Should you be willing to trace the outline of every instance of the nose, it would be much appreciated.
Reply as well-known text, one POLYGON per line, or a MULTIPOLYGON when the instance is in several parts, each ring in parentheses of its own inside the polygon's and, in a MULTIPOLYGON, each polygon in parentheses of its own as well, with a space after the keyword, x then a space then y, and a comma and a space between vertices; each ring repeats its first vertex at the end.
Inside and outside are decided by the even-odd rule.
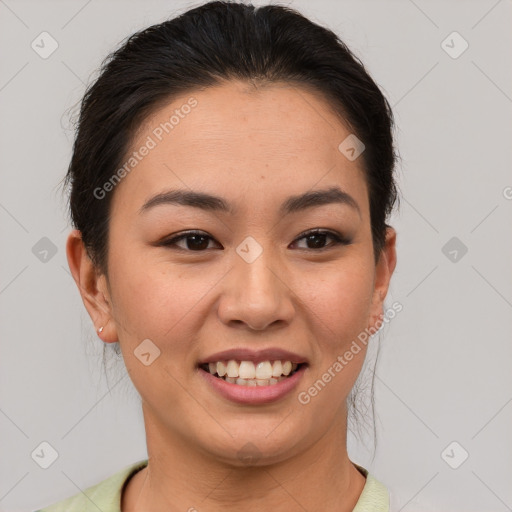
POLYGON ((218 314, 222 322, 229 326, 242 325, 251 330, 259 331, 268 329, 275 325, 289 325, 295 313, 292 297, 293 293, 287 280, 286 275, 278 266, 268 250, 262 253, 256 260, 249 263, 237 255, 234 259, 234 268, 228 273, 219 303, 218 314))

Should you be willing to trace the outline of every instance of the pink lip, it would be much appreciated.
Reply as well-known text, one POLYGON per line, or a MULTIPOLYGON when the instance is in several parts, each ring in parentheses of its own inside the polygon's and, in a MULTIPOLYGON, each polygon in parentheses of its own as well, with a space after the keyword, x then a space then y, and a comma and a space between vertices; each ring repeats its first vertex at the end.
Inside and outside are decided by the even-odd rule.
POLYGON ((268 360, 272 361, 279 360, 285 361, 287 360, 293 363, 307 363, 307 359, 299 355, 283 349, 275 348, 269 348, 256 351, 245 348, 239 349, 231 349, 215 353, 205 358, 198 363, 199 365, 211 362, 226 361, 230 360, 259 362, 268 360))
POLYGON ((212 388, 222 396, 227 399, 240 404, 264 404, 276 401, 288 394, 297 386, 305 371, 308 365, 302 365, 293 375, 284 379, 273 385, 261 386, 247 386, 230 383, 221 378, 215 376, 200 368, 198 370, 200 374, 212 388))

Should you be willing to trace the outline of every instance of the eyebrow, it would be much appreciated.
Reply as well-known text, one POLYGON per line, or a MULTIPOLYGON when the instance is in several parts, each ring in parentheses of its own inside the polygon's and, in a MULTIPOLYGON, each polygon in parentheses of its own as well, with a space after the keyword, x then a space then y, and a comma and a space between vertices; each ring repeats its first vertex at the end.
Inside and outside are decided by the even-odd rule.
MULTIPOLYGON (((170 204, 193 207, 208 211, 215 211, 233 214, 237 211, 229 203, 222 198, 206 193, 188 190, 171 190, 156 195, 147 200, 139 210, 139 215, 157 206, 170 204)), ((354 209, 361 215, 361 211, 358 204, 352 196, 342 190, 338 187, 331 187, 327 189, 310 191, 296 196, 291 196, 284 201, 279 210, 279 215, 282 216, 304 210, 310 208, 330 204, 339 204, 346 205, 354 209)))

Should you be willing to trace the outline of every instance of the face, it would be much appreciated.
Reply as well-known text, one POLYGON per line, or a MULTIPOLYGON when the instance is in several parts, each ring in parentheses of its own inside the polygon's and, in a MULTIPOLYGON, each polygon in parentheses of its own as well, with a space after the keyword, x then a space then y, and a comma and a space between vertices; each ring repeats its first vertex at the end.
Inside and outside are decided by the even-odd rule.
POLYGON ((377 266, 373 255, 368 192, 360 158, 350 161, 337 148, 350 133, 321 96, 287 84, 274 84, 257 90, 237 81, 224 85, 183 95, 156 112, 140 127, 129 153, 138 150, 140 159, 113 190, 109 240, 108 275, 98 278, 98 296, 85 302, 97 326, 106 325, 101 337, 105 342, 119 340, 127 370, 142 399, 146 429, 219 460, 242 465, 241 454, 251 442, 260 462, 285 460, 345 427, 346 400, 364 361, 366 345, 336 372, 336 364, 362 332, 378 320, 394 264, 394 237, 392 230, 377 266), (227 372, 263 377, 248 384, 236 384, 209 373, 209 368, 220 373, 230 359, 243 363, 228 364, 227 372), (175 191, 207 194, 219 199, 178 200, 175 191), (293 373, 270 383, 268 372, 286 373, 287 360, 293 363, 293 373), (326 371, 332 377, 314 392, 308 392, 326 371), (166 124, 174 113, 171 129, 166 124))

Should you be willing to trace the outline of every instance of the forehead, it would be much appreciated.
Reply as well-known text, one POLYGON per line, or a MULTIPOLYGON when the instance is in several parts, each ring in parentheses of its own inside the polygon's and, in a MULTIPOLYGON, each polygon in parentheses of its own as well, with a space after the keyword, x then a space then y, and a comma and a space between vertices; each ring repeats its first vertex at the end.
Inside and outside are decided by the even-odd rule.
POLYGON ((360 159, 351 162, 338 149, 339 144, 349 136, 350 132, 327 101, 321 95, 292 84, 278 83, 256 88, 249 84, 237 81, 183 94, 158 109, 142 123, 125 158, 125 163, 131 158, 134 165, 117 187, 114 197, 121 195, 130 203, 141 204, 148 195, 170 188, 202 189, 217 195, 237 195, 241 192, 252 195, 254 201, 269 201, 271 192, 286 194, 303 192, 318 183, 323 186, 338 185, 352 190, 353 195, 364 195, 366 187, 360 159), (256 191, 264 193, 256 198, 256 191), (133 161, 135 151, 139 156, 133 161))

